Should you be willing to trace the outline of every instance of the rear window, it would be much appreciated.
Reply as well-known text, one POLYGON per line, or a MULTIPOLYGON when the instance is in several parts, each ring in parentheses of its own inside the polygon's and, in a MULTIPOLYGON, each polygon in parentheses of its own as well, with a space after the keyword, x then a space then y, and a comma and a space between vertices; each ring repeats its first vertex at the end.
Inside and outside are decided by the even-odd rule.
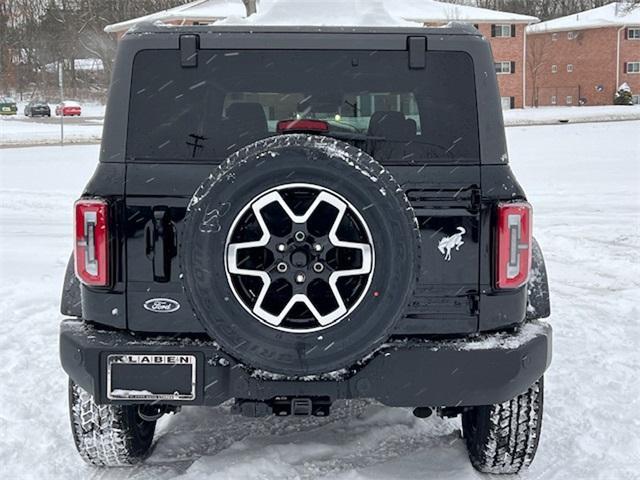
POLYGON ((278 121, 297 119, 315 119, 327 122, 330 136, 344 140, 366 151, 381 162, 402 164, 447 163, 479 163, 478 131, 473 63, 467 54, 460 52, 428 52, 426 69, 409 69, 407 51, 232 51, 204 50, 199 52, 198 68, 181 68, 179 50, 149 50, 138 53, 134 61, 128 125, 127 158, 134 160, 185 160, 220 161, 238 149, 260 139, 276 135, 278 121))

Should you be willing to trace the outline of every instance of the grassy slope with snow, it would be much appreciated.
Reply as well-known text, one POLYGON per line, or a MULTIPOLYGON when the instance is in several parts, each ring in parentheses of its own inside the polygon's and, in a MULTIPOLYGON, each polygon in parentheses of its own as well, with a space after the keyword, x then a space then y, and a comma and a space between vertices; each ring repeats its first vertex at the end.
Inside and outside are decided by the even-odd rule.
MULTIPOLYGON (((407 409, 393 409, 358 401, 338 407, 330 419, 247 419, 228 415, 225 409, 187 408, 179 415, 162 421, 154 452, 146 464, 135 469, 100 472, 84 465, 74 451, 66 411, 66 380, 57 358, 58 303, 64 269, 71 247, 71 206, 94 169, 99 146, 43 147, 0 150, 0 402, 0 459, 4 478, 35 478, 165 479, 181 475, 187 479, 212 478, 314 478, 324 475, 346 479, 485 478, 472 471, 458 432, 459 422, 436 419, 418 420, 407 409)), ((636 376, 640 366, 637 342, 640 337, 638 297, 640 290, 640 193, 640 142, 637 136, 640 122, 509 128, 508 133, 513 168, 534 206, 535 232, 546 255, 551 282, 555 336, 553 365, 547 376, 544 425, 540 450, 532 469, 521 478, 550 479, 635 479, 640 451, 640 386, 636 376)))
MULTIPOLYGON (((56 144, 60 142, 60 117, 55 116, 55 104, 50 104, 52 117, 48 118, 39 117, 35 118, 25 116, 23 112, 25 103, 21 101, 18 105, 18 114, 14 116, 0 116, 0 147, 7 146, 32 145, 37 144, 56 144)), ((101 137, 105 111, 105 106, 97 104, 83 104, 81 117, 64 117, 64 133, 65 143, 98 143, 101 137)))

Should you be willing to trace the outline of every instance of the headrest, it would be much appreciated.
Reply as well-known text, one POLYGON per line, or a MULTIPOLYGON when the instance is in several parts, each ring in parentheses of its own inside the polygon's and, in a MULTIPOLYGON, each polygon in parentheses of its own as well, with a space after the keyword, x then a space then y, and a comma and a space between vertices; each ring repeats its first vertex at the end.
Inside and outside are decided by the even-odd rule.
POLYGON ((227 106, 227 118, 234 120, 245 120, 258 121, 267 123, 267 118, 261 105, 256 102, 237 102, 227 106))
POLYGON ((407 120, 406 118, 407 128, 407 133, 411 136, 415 136, 417 133, 417 124, 415 120, 410 118, 408 118, 407 120))
POLYGON ((245 124, 250 127, 253 133, 262 133, 267 131, 267 120, 262 105, 256 102, 237 102, 229 105, 226 109, 226 116, 230 121, 245 124))
POLYGON ((372 115, 369 126, 369 134, 375 136, 379 136, 394 140, 403 140, 409 137, 408 131, 409 127, 404 116, 401 112, 391 111, 378 111, 372 115))

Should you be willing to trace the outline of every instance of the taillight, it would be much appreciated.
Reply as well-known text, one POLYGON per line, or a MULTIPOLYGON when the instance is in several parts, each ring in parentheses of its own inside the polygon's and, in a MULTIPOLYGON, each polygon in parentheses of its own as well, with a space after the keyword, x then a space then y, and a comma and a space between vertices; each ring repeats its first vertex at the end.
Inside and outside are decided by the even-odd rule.
POLYGON ((77 277, 86 285, 99 286, 106 286, 109 280, 108 269, 108 205, 104 200, 96 199, 81 199, 75 203, 75 269, 77 277))
POLYGON ((312 132, 327 133, 329 130, 329 124, 325 121, 310 119, 294 119, 290 120, 283 120, 278 122, 277 127, 277 132, 281 134, 283 133, 304 132, 312 132))
POLYGON ((531 206, 525 202, 517 203, 499 203, 497 211, 498 220, 497 231, 497 267, 496 284, 499 289, 512 289, 520 287, 528 282, 531 265, 532 232, 531 215, 531 206))

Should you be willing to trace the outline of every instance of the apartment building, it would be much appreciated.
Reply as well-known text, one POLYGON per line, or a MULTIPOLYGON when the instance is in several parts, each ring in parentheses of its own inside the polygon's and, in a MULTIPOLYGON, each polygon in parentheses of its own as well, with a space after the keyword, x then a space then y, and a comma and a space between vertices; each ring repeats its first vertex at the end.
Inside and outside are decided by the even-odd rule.
POLYGON ((633 9, 625 2, 615 2, 605 6, 530 26, 527 30, 528 41, 527 100, 530 105, 546 106, 563 105, 609 105, 613 103, 615 92, 625 84, 632 90, 634 103, 640 103, 640 8, 633 9))
POLYGON ((387 7, 390 12, 406 20, 421 23, 426 26, 437 26, 453 21, 472 23, 489 41, 492 48, 501 96, 503 109, 520 108, 527 105, 525 95, 527 78, 525 61, 526 57, 527 39, 525 32, 527 26, 539 22, 538 18, 530 16, 475 7, 434 1, 416 0, 402 0, 395 2, 387 2, 387 7))

